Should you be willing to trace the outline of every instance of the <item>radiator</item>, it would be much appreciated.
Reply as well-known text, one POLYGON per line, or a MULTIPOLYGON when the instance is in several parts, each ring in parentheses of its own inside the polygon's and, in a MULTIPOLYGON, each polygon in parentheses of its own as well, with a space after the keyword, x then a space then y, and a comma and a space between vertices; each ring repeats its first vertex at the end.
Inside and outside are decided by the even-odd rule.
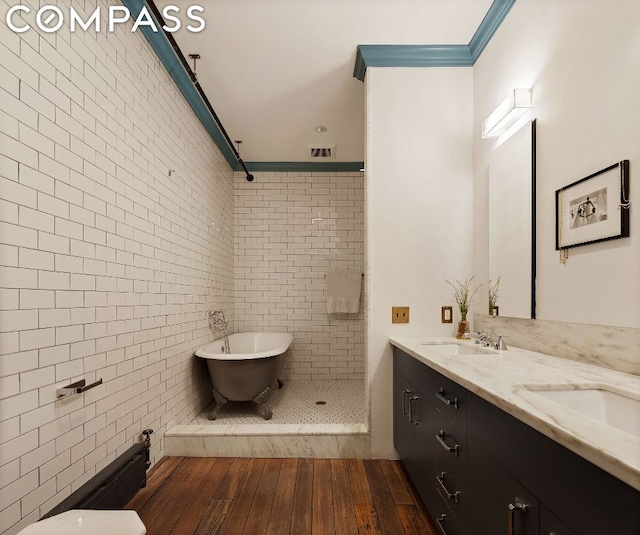
POLYGON ((123 454, 45 515, 41 518, 44 519, 72 509, 87 509, 110 510, 123 508, 135 494, 138 489, 146 486, 146 448, 142 442, 131 447, 123 454))

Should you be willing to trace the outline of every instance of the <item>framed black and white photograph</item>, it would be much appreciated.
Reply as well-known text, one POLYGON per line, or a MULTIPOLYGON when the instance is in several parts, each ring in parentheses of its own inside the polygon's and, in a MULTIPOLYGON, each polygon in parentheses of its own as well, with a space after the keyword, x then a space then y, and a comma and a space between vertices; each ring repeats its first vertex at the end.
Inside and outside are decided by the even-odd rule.
POLYGON ((623 160, 564 187, 556 191, 556 250, 571 248, 629 236, 629 160, 623 160))

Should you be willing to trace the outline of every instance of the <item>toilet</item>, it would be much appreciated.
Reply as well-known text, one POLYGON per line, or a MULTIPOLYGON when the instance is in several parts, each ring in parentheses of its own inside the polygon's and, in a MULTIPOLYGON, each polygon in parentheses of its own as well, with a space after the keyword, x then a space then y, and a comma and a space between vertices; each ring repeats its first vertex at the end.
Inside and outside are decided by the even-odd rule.
POLYGON ((130 535, 146 535, 146 528, 135 511, 127 510, 70 510, 32 524, 20 531, 18 535, 130 535))

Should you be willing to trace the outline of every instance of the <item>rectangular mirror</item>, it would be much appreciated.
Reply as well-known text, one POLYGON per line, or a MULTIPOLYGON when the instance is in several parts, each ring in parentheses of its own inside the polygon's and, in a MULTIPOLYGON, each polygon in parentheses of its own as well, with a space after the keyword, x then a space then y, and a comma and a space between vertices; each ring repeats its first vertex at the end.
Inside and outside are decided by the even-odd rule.
POLYGON ((489 177, 489 289, 494 286, 499 277, 497 311, 492 313, 502 316, 535 319, 535 268, 536 264, 535 239, 535 171, 536 127, 535 120, 527 123, 493 151, 490 156, 489 177))

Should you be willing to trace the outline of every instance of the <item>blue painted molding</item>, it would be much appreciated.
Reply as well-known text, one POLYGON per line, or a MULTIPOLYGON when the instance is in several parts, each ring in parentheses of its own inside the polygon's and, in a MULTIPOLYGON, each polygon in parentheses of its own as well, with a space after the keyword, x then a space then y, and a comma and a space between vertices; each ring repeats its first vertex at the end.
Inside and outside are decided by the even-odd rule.
MULTIPOLYGON (((184 96, 186 100, 225 158, 233 171, 243 171, 241 167, 206 105, 170 43, 165 33, 161 29, 162 25, 155 17, 144 0, 121 0, 122 4, 130 10, 133 19, 137 18, 142 8, 146 6, 159 31, 155 32, 148 26, 141 26, 140 29, 158 57, 184 96)), ((359 171, 364 166, 363 162, 244 162, 250 171, 272 171, 331 172, 352 172, 359 171)))
MULTIPOLYGON (((185 69, 162 29, 162 24, 154 18, 153 13, 149 11, 159 30, 155 32, 148 26, 141 26, 140 29, 153 49, 195 113, 233 170, 237 162, 235 155, 227 143, 223 135, 185 69)), ((149 9, 144 0, 121 0, 122 4, 130 10, 133 20, 138 16, 143 7, 149 9)))
POLYGON ((494 0, 488 11, 468 45, 358 45, 353 76, 364 82, 367 67, 466 67, 473 66, 497 30, 516 0, 494 0))
POLYGON ((474 64, 480 56, 510 10, 516 0, 494 0, 483 20, 468 45, 469 50, 474 64))
POLYGON ((472 59, 467 45, 358 45, 354 76, 363 82, 367 67, 425 67, 472 66, 472 59))
MULTIPOLYGON (((266 171, 269 172, 284 172, 288 171, 295 172, 360 172, 364 167, 364 162, 244 162, 250 172, 266 171)), ((235 171, 242 171, 242 167, 238 164, 233 167, 235 171)))

